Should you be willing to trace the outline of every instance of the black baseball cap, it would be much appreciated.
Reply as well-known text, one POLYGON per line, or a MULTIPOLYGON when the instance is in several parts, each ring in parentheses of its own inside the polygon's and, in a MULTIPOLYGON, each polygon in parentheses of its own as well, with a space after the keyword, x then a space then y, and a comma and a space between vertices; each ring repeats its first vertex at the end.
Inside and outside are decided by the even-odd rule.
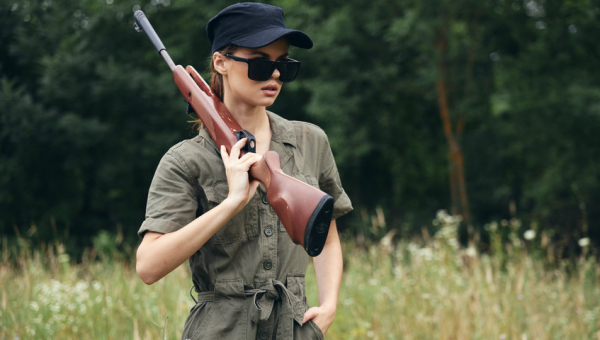
POLYGON ((283 10, 275 6, 259 3, 244 2, 228 6, 211 19, 209 21, 206 28, 207 34, 209 39, 212 44, 212 53, 213 53, 229 45, 235 45, 250 48, 259 48, 270 44, 283 37, 285 37, 290 45, 306 49, 312 48, 313 43, 310 37, 306 34, 300 31, 286 28, 283 18, 283 10))

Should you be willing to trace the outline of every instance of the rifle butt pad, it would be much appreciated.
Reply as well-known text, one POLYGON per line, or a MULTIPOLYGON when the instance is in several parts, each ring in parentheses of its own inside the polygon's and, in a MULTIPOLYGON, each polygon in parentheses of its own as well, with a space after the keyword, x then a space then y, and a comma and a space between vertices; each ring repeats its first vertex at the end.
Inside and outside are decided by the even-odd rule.
POLYGON ((260 181, 267 188, 267 198, 293 242, 302 246, 310 256, 316 256, 320 254, 325 244, 331 222, 334 201, 331 196, 316 188, 284 173, 281 168, 279 155, 275 152, 269 150, 264 156, 262 160, 250 169, 251 177, 260 181))
POLYGON ((328 195, 324 195, 311 215, 305 230, 304 237, 304 248, 310 256, 318 256, 321 252, 325 244, 331 222, 331 218, 333 212, 334 198, 328 195))

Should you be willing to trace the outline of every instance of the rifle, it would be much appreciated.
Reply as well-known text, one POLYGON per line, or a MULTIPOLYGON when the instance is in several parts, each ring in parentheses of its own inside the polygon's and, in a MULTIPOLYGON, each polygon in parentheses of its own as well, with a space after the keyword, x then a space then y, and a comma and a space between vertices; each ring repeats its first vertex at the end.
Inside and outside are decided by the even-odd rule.
MULTIPOLYGON (((333 212, 333 197, 303 182, 285 174, 282 170, 279 155, 273 151, 267 151, 261 160, 250 168, 249 173, 250 177, 257 180, 266 188, 268 201, 271 205, 294 243, 301 245, 310 256, 316 256, 320 254, 325 244, 333 212)), ((134 26, 138 32, 144 31, 152 42, 157 50, 172 70, 174 81, 188 104, 188 112, 194 111, 201 121, 214 141, 219 145, 224 145, 228 153, 236 142, 243 138, 248 138, 241 155, 247 152, 255 152, 256 142, 254 136, 239 125, 219 98, 213 94, 209 86, 192 66, 183 67, 174 63, 168 54, 164 46, 145 15, 140 9, 133 14, 136 20, 134 26)))

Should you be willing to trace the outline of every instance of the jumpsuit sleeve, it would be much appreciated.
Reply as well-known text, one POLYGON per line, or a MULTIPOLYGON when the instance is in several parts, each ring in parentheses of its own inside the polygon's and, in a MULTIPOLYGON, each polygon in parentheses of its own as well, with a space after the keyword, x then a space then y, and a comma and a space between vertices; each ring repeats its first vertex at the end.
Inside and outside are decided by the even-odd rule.
POLYGON ((145 219, 137 233, 141 238, 147 230, 164 234, 178 230, 196 218, 198 207, 197 190, 199 189, 197 182, 191 175, 188 167, 183 159, 178 153, 172 149, 164 155, 159 164, 155 173, 149 190, 146 209, 145 219))
POLYGON ((322 134, 320 163, 319 176, 319 188, 334 198, 334 211, 331 219, 336 219, 353 210, 352 204, 350 199, 343 189, 337 167, 333 155, 327 136, 324 133, 322 134))

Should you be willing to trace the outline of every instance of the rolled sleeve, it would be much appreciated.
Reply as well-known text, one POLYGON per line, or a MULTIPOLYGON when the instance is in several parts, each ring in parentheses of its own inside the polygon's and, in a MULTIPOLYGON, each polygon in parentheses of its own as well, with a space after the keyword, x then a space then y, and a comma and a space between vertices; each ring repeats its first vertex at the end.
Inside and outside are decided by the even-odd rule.
POLYGON ((197 216, 198 203, 197 194, 198 186, 184 160, 176 151, 176 149, 172 149, 164 155, 159 164, 155 173, 149 190, 146 211, 145 220, 137 233, 141 238, 145 232, 149 231, 163 233, 168 233, 178 230, 193 220, 197 216))
POLYGON ((320 165, 319 186, 322 190, 334 198, 334 209, 332 219, 336 219, 353 210, 352 204, 350 199, 343 189, 338 170, 326 135, 324 135, 324 140, 321 149, 320 165))

